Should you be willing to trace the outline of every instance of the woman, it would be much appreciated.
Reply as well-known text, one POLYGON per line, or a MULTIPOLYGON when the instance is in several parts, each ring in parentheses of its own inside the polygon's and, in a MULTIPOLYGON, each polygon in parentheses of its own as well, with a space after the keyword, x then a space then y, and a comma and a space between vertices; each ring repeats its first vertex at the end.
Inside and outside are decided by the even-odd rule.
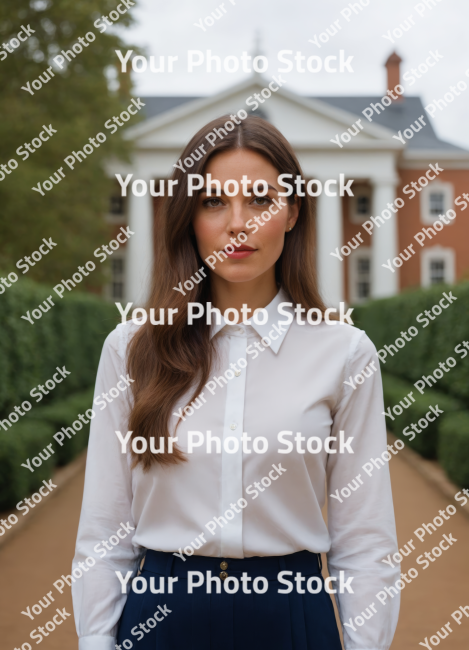
POLYGON ((329 318, 317 289, 313 259, 314 229, 311 198, 296 196, 294 180, 303 173, 289 143, 269 122, 245 114, 216 119, 198 132, 187 146, 173 175, 176 191, 166 201, 157 234, 158 250, 148 308, 164 309, 164 323, 132 321, 119 325, 106 339, 98 371, 96 395, 108 392, 125 375, 132 391, 129 403, 120 396, 98 412, 92 422, 83 501, 74 565, 73 599, 81 650, 110 650, 114 648, 198 649, 339 650, 341 645, 330 594, 334 591, 343 628, 345 648, 388 649, 397 623, 399 595, 376 599, 376 594, 394 586, 400 571, 380 561, 398 550, 387 462, 367 474, 361 467, 387 450, 381 382, 374 346, 362 330, 329 318), (282 198, 278 175, 291 173, 292 194, 282 198), (326 582, 321 574, 321 553, 327 553, 329 578, 326 582), (208 195, 209 181, 220 181, 221 193, 208 195), (328 484, 328 528, 321 514, 328 484), (201 175, 191 179, 201 190, 190 192, 188 173, 201 175), (361 385, 349 380, 364 371, 361 385), (217 324, 215 309, 225 315, 217 324))

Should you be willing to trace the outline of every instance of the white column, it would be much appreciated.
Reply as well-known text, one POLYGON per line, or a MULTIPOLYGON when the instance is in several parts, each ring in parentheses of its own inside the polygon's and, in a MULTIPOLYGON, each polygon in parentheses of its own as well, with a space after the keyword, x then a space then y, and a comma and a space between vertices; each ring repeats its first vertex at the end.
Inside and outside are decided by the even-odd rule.
POLYGON ((372 233, 371 291, 372 298, 382 298, 397 294, 399 290, 399 269, 394 268, 394 273, 382 265, 398 255, 398 228, 397 215, 386 206, 393 203, 396 195, 395 191, 396 181, 392 179, 377 179, 373 181, 373 192, 372 213, 374 218, 381 215, 382 211, 387 209, 392 216, 384 221, 383 225, 378 219, 379 227, 375 224, 372 233))
MULTIPOLYGON (((130 230, 134 233, 129 239, 126 246, 125 300, 134 303, 133 307, 143 306, 149 295, 150 283, 153 261, 153 205, 152 198, 148 190, 144 196, 136 196, 132 193, 130 183, 128 189, 129 194, 128 223, 130 230)), ((149 189, 149 179, 145 179, 149 189)), ((137 189, 141 189, 140 185, 137 189)))
POLYGON ((338 307, 340 302, 344 300, 343 285, 344 264, 337 257, 333 257, 330 253, 335 252, 337 247, 341 249, 343 242, 342 209, 340 196, 325 196, 323 184, 323 192, 317 197, 317 214, 316 218, 317 240, 317 266, 319 286, 322 297, 327 306, 338 307))

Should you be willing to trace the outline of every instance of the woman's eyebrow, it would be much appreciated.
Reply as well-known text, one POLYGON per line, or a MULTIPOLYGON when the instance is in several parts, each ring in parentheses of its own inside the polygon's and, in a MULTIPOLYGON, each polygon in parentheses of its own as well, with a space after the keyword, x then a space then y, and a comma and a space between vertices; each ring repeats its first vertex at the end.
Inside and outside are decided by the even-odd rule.
MULTIPOLYGON (((268 189, 274 190, 274 191, 278 193, 278 189, 269 184, 267 184, 268 189)), ((214 196, 226 195, 225 194, 225 193, 222 189, 221 191, 214 194, 214 196)), ((200 189, 200 193, 207 193, 207 189, 208 188, 204 187, 200 189)), ((253 185, 251 185, 247 187, 247 191, 252 191, 253 187, 253 185)), ((213 194, 212 192, 211 195, 213 194)))

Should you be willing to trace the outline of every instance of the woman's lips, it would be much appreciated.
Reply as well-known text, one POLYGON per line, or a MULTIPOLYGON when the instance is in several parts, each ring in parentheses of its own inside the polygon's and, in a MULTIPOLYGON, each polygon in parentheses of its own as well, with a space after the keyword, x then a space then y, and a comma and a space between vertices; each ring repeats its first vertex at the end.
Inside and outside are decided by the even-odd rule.
POLYGON ((235 248, 235 250, 231 253, 225 250, 223 251, 227 256, 228 258, 233 259, 242 259, 248 257, 254 253, 257 249, 245 246, 240 246, 239 248, 235 248))

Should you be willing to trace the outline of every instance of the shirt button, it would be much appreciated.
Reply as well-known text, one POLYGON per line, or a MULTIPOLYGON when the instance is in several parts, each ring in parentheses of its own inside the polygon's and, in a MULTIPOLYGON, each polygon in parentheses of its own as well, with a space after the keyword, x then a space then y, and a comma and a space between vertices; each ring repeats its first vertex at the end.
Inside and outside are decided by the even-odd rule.
POLYGON ((230 425, 230 429, 232 430, 235 430, 237 427, 237 423, 233 423, 230 425))
POLYGON ((236 377, 240 376, 241 372, 240 370, 235 370, 234 372, 235 376, 238 376, 236 377))
POLYGON ((223 571, 219 574, 219 575, 222 580, 225 580, 228 576, 227 572, 223 571))
POLYGON ((222 561, 220 564, 220 568, 224 571, 228 568, 228 563, 226 561, 222 561))

